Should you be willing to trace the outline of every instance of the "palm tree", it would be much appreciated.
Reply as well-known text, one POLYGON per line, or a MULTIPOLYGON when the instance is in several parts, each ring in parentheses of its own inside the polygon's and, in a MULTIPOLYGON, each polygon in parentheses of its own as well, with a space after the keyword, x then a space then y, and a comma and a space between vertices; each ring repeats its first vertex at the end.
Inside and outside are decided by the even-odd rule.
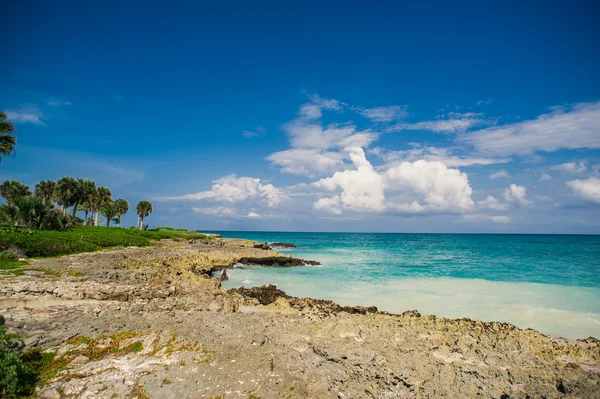
POLYGON ((152 213, 153 209, 152 204, 148 201, 146 200, 142 200, 137 204, 136 209, 138 216, 138 228, 143 230, 143 226, 144 218, 148 216, 152 213))
POLYGON ((13 202, 18 198, 25 196, 31 195, 29 187, 20 182, 15 180, 9 181, 7 180, 0 185, 0 195, 6 200, 8 205, 12 205, 13 202))
POLYGON ((48 216, 52 211, 50 206, 39 198, 32 196, 24 196, 16 199, 13 206, 16 210, 12 213, 16 216, 15 225, 19 221, 29 228, 41 228, 44 218, 48 216))
MULTIPOLYGON (((78 185, 77 196, 77 200, 74 206, 73 213, 74 218, 78 209, 79 211, 79 205, 85 203, 89 203, 90 198, 96 191, 96 183, 86 178, 79 178, 77 181, 78 185)), ((88 208, 84 208, 85 210, 85 216, 86 222, 88 217, 88 208)))
POLYGON ((111 201, 112 194, 109 188, 103 187, 98 187, 94 195, 92 196, 94 205, 93 212, 95 212, 95 226, 98 226, 99 220, 99 215, 100 211, 104 205, 111 201))
POLYGON ((10 122, 7 121, 7 114, 4 112, 0 112, 0 164, 2 160, 2 156, 7 156, 15 154, 15 148, 17 140, 15 136, 10 134, 15 131, 14 125, 10 122))
POLYGON ((128 212, 129 208, 129 204, 127 200, 121 198, 117 200, 116 199, 115 204, 116 210, 118 218, 117 219, 117 227, 121 227, 121 217, 128 212))
POLYGON ((115 201, 109 201, 102 206, 101 211, 102 215, 107 218, 107 222, 106 226, 110 228, 110 223, 117 215, 117 211, 115 203, 115 201))
POLYGON ((60 205, 62 210, 63 216, 66 216, 66 211, 69 206, 74 205, 77 201, 79 186, 77 180, 72 177, 64 177, 58 180, 57 180, 53 196, 54 200, 60 205))
POLYGON ((35 196, 43 201, 47 204, 51 204, 52 199, 55 187, 56 187, 56 182, 49 180, 42 180, 36 184, 35 191, 35 196))

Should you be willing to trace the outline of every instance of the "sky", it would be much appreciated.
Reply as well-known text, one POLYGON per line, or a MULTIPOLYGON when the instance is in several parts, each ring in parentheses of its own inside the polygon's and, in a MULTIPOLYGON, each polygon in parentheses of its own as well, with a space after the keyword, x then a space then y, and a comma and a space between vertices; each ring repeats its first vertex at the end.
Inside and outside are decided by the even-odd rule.
MULTIPOLYGON (((146 219, 150 226, 168 225, 204 230, 238 230, 463 233, 600 233, 600 6, 594 1, 385 2, 321 1, 124 2, 24 1, 8 3, 3 9, 3 61, 0 66, 0 107, 17 127, 17 156, 4 158, 0 167, 0 180, 17 179, 33 187, 37 181, 65 176, 86 177, 111 188, 114 198, 127 198, 132 208, 141 199, 151 200, 155 211, 146 219)), ((124 225, 135 225, 136 217, 132 210, 124 218, 124 225)))

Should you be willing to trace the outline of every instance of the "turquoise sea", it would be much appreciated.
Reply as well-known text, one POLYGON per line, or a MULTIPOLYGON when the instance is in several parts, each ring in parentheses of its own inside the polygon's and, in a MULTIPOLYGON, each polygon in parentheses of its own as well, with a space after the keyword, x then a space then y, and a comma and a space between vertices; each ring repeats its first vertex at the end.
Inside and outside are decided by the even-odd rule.
POLYGON ((600 236, 546 235, 409 234, 322 233, 244 232, 217 232, 225 237, 244 238, 264 242, 288 242, 296 244, 298 248, 278 250, 296 257, 321 261, 322 266, 287 268, 244 267, 227 271, 230 279, 224 283, 225 288, 274 284, 291 295, 333 300, 344 305, 374 305, 383 310, 398 313, 414 308, 422 313, 448 317, 466 317, 488 321, 506 321, 523 328, 534 328, 546 333, 571 338, 600 337, 600 236))

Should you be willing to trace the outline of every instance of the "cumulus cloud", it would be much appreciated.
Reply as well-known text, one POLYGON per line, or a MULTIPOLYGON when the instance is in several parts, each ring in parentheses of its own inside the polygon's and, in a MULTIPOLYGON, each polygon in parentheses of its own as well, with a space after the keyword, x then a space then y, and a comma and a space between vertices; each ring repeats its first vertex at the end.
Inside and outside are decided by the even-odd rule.
POLYGON ((501 211, 506 210, 509 208, 509 204, 503 203, 499 201, 494 197, 490 195, 488 195, 486 199, 481 201, 477 201, 477 206, 480 208, 487 209, 491 209, 501 211))
POLYGON ((507 171, 505 170, 500 170, 491 174, 490 173, 489 179, 494 179, 505 178, 509 178, 511 177, 507 171))
POLYGON ((235 175, 230 175, 213 181, 211 190, 181 196, 162 198, 164 200, 204 200, 209 199, 217 202, 236 203, 243 201, 256 200, 267 202, 268 206, 273 206, 283 201, 287 197, 282 191, 270 184, 263 185, 260 179, 248 177, 238 177, 235 175))
POLYGON ((311 102, 304 104, 300 107, 299 116, 281 127, 289 137, 291 148, 286 150, 273 153, 266 158, 272 164, 281 167, 281 172, 313 177, 319 175, 324 175, 344 168, 344 161, 348 156, 346 148, 357 147, 367 147, 378 138, 378 134, 368 130, 359 132, 353 124, 330 124, 324 127, 321 121, 322 109, 333 110, 341 109, 343 103, 336 100, 321 98, 313 95, 311 102))
POLYGON ((570 162, 552 166, 551 167, 550 169, 569 173, 582 173, 586 171, 587 169, 586 163, 582 161, 578 162, 570 162))
POLYGON ((324 173, 336 170, 343 166, 343 156, 340 152, 325 151, 321 151, 314 149, 294 148, 277 152, 270 155, 265 159, 281 167, 281 172, 312 177, 324 173))
POLYGON ((412 192, 416 197, 414 201, 402 202, 404 206, 409 204, 415 209, 417 204, 422 206, 424 210, 456 212, 465 212, 473 208, 474 203, 471 198, 472 190, 469 184, 467 174, 457 169, 450 169, 445 164, 438 162, 430 162, 423 160, 412 162, 403 162, 391 168, 385 172, 386 189, 412 192))
POLYGON ((567 182, 567 184, 573 191, 577 195, 585 199, 596 203, 600 203, 600 179, 595 177, 591 177, 584 180, 578 179, 567 182))
POLYGON ((313 185, 329 191, 342 190, 338 198, 332 197, 324 201, 315 203, 315 209, 326 209, 334 213, 333 209, 338 206, 358 211, 371 211, 380 212, 385 209, 385 202, 383 182, 383 177, 376 172, 366 157, 363 149, 357 147, 350 149, 350 156, 353 163, 356 167, 356 170, 348 170, 336 172, 332 177, 321 179, 313 185))
POLYGON ((459 113, 453 112, 444 116, 440 116, 439 119, 427 121, 423 121, 412 123, 400 123, 391 128, 391 131, 414 130, 420 130, 431 131, 437 133, 441 133, 448 134, 465 132, 473 127, 491 123, 489 121, 482 119, 482 114, 478 113, 459 113))
POLYGON ((335 192, 335 195, 321 198, 314 203, 313 208, 339 214, 344 210, 371 212, 391 212, 412 213, 435 212, 466 212, 473 208, 474 204, 471 198, 472 190, 469 184, 467 175, 456 169, 450 169, 442 163, 420 160, 413 162, 402 162, 389 168, 381 173, 376 171, 366 157, 363 148, 351 148, 350 155, 355 169, 336 172, 332 177, 322 179, 314 183, 313 186, 327 191, 335 192), (386 192, 390 197, 386 199, 386 192))
POLYGON ((550 175, 546 173, 542 173, 540 178, 539 179, 540 182, 548 181, 553 179, 554 178, 550 175))
POLYGON ((408 114, 404 108, 400 106, 383 106, 381 107, 377 107, 364 109, 360 109, 359 113, 364 117, 374 122, 386 123, 401 119, 407 116, 408 114))
POLYGON ((249 218, 254 219, 258 219, 263 217, 259 214, 255 212, 249 212, 246 217, 249 218))
POLYGON ((513 183, 504 191, 504 196, 507 202, 519 205, 528 205, 532 203, 526 197, 526 188, 522 186, 519 186, 513 183))
POLYGON ((600 148, 600 101, 591 103, 580 103, 567 107, 556 107, 549 113, 541 115, 535 119, 506 125, 488 128, 463 134, 458 140, 473 146, 480 153, 491 156, 529 155, 537 151, 551 152, 561 149, 595 149, 600 148))

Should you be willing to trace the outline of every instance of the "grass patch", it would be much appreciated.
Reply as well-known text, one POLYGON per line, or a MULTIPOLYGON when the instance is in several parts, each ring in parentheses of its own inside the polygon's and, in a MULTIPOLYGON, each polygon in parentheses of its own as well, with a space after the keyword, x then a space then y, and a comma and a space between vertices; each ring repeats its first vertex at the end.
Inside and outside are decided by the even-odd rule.
MULTIPOLYGON (((79 226, 66 231, 48 230, 9 229, 0 229, 0 249, 17 248, 29 257, 50 257, 85 252, 90 252, 108 248, 134 246, 149 246, 153 244, 152 240, 171 239, 213 239, 212 237, 189 230, 177 230, 163 229, 148 231, 136 229, 129 229, 83 226, 79 226)), ((3 251, 5 257, 0 256, 0 263, 16 261, 8 251, 3 251)))

